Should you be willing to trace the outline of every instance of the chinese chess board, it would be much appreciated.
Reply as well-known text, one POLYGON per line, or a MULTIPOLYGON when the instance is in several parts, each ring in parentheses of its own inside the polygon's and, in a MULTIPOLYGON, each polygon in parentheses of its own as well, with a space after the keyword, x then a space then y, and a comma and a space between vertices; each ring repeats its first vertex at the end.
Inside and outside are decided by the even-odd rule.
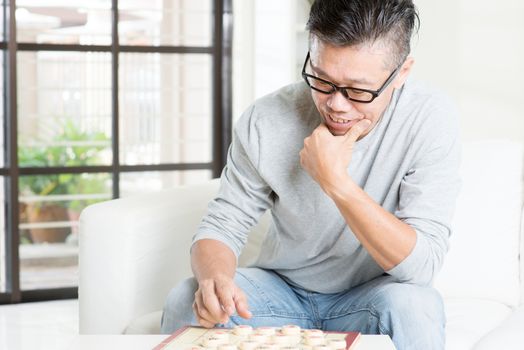
POLYGON ((175 332, 156 347, 153 350, 271 350, 352 350, 359 339, 360 333, 356 332, 326 332, 315 329, 303 329, 294 325, 284 326, 280 328, 272 327, 265 327, 253 328, 244 324, 231 329, 218 328, 210 329, 195 327, 185 327, 175 332))

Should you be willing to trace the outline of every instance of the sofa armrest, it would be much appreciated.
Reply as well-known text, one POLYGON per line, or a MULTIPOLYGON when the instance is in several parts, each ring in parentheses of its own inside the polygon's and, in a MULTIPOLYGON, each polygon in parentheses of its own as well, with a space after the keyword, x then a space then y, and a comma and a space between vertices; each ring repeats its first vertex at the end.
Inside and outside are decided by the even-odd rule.
POLYGON ((132 320, 139 316, 162 309, 165 298, 169 291, 178 281, 191 275, 189 256, 189 248, 192 237, 207 207, 209 201, 218 191, 218 180, 213 180, 204 184, 181 187, 156 193, 98 203, 85 209, 80 218, 80 246, 79 263, 80 269, 79 288, 80 334, 122 334, 132 320))

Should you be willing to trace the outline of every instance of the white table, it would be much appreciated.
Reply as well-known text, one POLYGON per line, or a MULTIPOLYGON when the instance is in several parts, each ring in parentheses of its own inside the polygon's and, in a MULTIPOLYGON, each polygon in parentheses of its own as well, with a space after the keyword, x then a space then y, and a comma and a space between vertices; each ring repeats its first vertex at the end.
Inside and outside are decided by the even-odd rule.
MULTIPOLYGON (((168 336, 166 335, 78 335, 73 338, 66 349, 71 350, 90 350, 94 349, 101 350, 113 350, 117 349, 136 350, 148 350, 152 349, 168 336)), ((356 350, 396 350, 389 336, 385 335, 362 335, 356 350)))

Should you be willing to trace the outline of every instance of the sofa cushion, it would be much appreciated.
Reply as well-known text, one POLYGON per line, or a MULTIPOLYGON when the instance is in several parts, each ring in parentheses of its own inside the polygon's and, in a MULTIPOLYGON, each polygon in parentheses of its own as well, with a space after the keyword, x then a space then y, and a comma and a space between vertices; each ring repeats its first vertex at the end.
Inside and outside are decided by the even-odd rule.
POLYGON ((161 334, 160 328, 160 324, 162 315, 162 311, 156 311, 141 316, 134 319, 125 329, 124 334, 161 334))
POLYGON ((511 308, 501 303, 492 301, 472 298, 467 299, 461 298, 453 298, 451 299, 445 299, 445 308, 447 320, 446 327, 446 350, 464 350, 473 349, 475 345, 483 335, 494 329, 505 319, 512 313, 511 308))
POLYGON ((485 336, 479 341, 474 349, 477 350, 486 350, 499 349, 503 348, 505 350, 522 350, 524 347, 524 306, 521 306, 509 317, 495 329, 485 336))
POLYGON ((461 170, 462 182, 462 189, 458 199, 454 223, 454 231, 450 240, 451 244, 450 249, 441 272, 437 278, 435 284, 445 297, 467 297, 488 299, 514 306, 519 304, 519 245, 520 219, 522 207, 522 164, 523 156, 522 145, 508 141, 494 141, 467 142, 463 148, 463 158, 461 170))

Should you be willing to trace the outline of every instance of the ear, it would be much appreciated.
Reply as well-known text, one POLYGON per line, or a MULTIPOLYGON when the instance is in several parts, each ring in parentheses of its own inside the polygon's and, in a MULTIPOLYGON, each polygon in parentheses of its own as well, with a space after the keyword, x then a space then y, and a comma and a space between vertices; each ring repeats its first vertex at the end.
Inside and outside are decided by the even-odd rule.
POLYGON ((400 69, 400 71, 397 76, 394 80, 392 85, 393 85, 395 89, 398 89, 402 87, 408 77, 415 62, 414 58, 412 57, 408 57, 402 65, 400 69))

